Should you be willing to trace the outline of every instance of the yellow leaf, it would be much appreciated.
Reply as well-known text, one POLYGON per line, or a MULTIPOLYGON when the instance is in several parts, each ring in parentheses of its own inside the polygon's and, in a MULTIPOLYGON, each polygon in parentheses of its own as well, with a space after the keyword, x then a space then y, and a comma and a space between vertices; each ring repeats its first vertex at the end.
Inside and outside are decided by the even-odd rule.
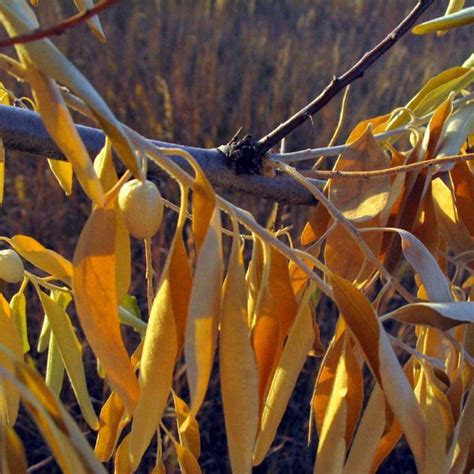
POLYGON ((459 214, 452 192, 439 177, 432 182, 433 195, 436 213, 441 233, 447 243, 449 248, 457 254, 472 250, 473 241, 465 225, 460 218, 459 214))
POLYGON ((467 25, 474 23, 474 7, 469 7, 460 10, 454 13, 449 14, 431 20, 415 26, 412 30, 412 33, 420 35, 438 31, 442 31, 467 25))
POLYGON ((177 342, 175 322, 171 303, 170 282, 166 274, 153 302, 144 342, 143 353, 141 358, 139 382, 140 388, 140 394, 134 414, 130 436, 130 458, 133 469, 137 469, 143 455, 159 425, 170 394, 172 379, 177 353, 177 342))
POLYGON ((24 235, 17 235, 10 239, 6 239, 20 255, 32 264, 39 269, 70 285, 73 271, 72 263, 54 251, 47 249, 42 245, 31 237, 24 235))
POLYGON ((23 351, 25 355, 30 349, 30 345, 28 339, 28 330, 26 314, 26 299, 24 295, 24 286, 22 285, 18 293, 13 296, 10 301, 10 307, 16 323, 18 333, 20 337, 23 351))
POLYGON ((199 426, 195 418, 189 416, 190 410, 188 405, 173 391, 172 393, 175 407, 175 411, 177 420, 180 443, 190 451, 196 459, 198 459, 201 451, 199 426))
MULTIPOLYGON (((23 353, 20 339, 18 334, 14 317, 4 296, 0 292, 0 345, 7 348, 13 356, 22 359, 23 353)), ((3 379, 0 383, 0 419, 4 418, 10 427, 14 425, 18 413, 19 405, 19 395, 17 389, 9 382, 3 379)), ((13 372, 13 360, 4 351, 0 351, 0 366, 5 368, 9 372, 13 372)))
POLYGON ((196 459, 188 449, 178 443, 174 443, 178 459, 178 461, 182 474, 201 474, 201 470, 199 465, 196 459))
POLYGON ((204 399, 212 369, 216 345, 217 331, 220 313, 223 265, 221 242, 221 222, 219 209, 215 207, 206 236, 203 242, 197 259, 189 307, 189 311, 187 323, 184 350, 187 367, 187 374, 191 395, 191 414, 195 417, 204 399))
MULTIPOLYGON (((406 104, 406 108, 410 109, 417 117, 423 116, 433 110, 443 102, 452 92, 456 92, 465 88, 474 80, 474 69, 467 67, 455 67, 444 71, 436 76, 428 80, 419 92, 406 104)), ((387 125, 386 130, 392 130, 405 124, 410 121, 410 115, 405 111, 396 114, 387 125)))
POLYGON ((262 462, 271 445, 299 375, 306 360, 308 354, 314 343, 313 315, 309 306, 311 295, 315 288, 311 286, 305 293, 291 328, 279 362, 274 374, 263 408, 260 431, 257 440, 254 452, 254 465, 262 462))
POLYGON ((61 187, 67 196, 70 196, 72 192, 73 180, 73 168, 70 162, 53 159, 48 159, 48 164, 53 174, 61 187))
POLYGON ((3 143, 3 140, 0 136, 0 207, 2 206, 3 202, 4 192, 5 170, 5 151, 3 143))
POLYGON ((92 429, 98 430, 98 421, 95 413, 88 393, 84 368, 82 357, 80 344, 76 336, 68 315, 62 307, 47 295, 38 289, 38 293, 43 308, 49 321, 63 361, 80 408, 85 420, 92 429))
POLYGON ((1 469, 4 474, 18 474, 27 473, 27 461, 25 451, 21 440, 12 427, 11 427, 4 423, 0 423, 0 444, 2 455, 0 458, 2 461, 1 469))
POLYGON ((119 437, 123 429, 129 421, 125 416, 125 408, 120 398, 116 392, 112 392, 102 407, 99 419, 99 427, 94 451, 99 461, 106 462, 110 460, 119 437))
POLYGON ((119 445, 116 452, 114 460, 114 474, 132 474, 133 470, 130 463, 130 455, 129 457, 130 449, 130 445, 131 435, 129 432, 123 439, 119 445))
POLYGON ((192 228, 197 252, 199 252, 202 245, 207 234, 209 225, 215 210, 216 202, 215 194, 209 182, 203 173, 195 167, 196 175, 195 185, 192 200, 192 216, 193 214, 192 228))
MULTIPOLYGON (((82 187, 91 200, 96 204, 100 204, 104 198, 104 192, 94 169, 88 153, 78 133, 68 109, 55 82, 34 67, 27 64, 27 76, 32 89, 37 108, 48 132, 71 164, 82 187)), ((60 173, 58 179, 66 194, 70 194, 72 183, 72 177, 71 170, 65 165, 50 165, 54 173, 60 173)))
POLYGON ((252 462, 252 455, 258 428, 259 420, 258 374, 255 356, 250 339, 249 319, 247 313, 247 296, 244 265, 237 223, 233 220, 234 232, 227 276, 224 284, 223 293, 219 359, 222 397, 227 439, 232 472, 246 473, 251 472, 252 462))
MULTIPOLYGON (((128 292, 131 281, 131 250, 130 237, 121 212, 116 212, 116 238, 115 242, 116 250, 116 273, 117 299, 120 303, 128 292)), ((107 136, 104 146, 97 156, 94 161, 94 168, 101 182, 105 192, 107 192, 118 182, 118 177, 113 163, 112 146, 111 140, 107 136)), ((116 202, 116 210, 118 205, 116 202)))
MULTIPOLYGON (((388 202, 391 184, 390 177, 386 176, 369 180, 365 179, 353 180, 349 186, 344 180, 334 180, 329 183, 329 199, 343 214, 346 218, 354 222, 360 223, 371 219, 383 212, 388 202)), ((373 137, 371 130, 367 128, 366 132, 346 149, 337 161, 335 171, 372 171, 389 167, 388 158, 373 137)))
POLYGON ((334 293, 335 300, 348 327, 354 335, 362 350, 367 363, 377 381, 381 385, 389 405, 398 419, 412 451, 419 469, 423 469, 425 450, 425 421, 413 392, 402 370, 386 334, 369 302, 364 295, 349 282, 333 274, 330 278, 334 293))
POLYGON ((139 390, 137 381, 120 333, 116 287, 115 260, 116 214, 111 202, 106 208, 96 207, 92 212, 82 231, 75 251, 74 262, 73 288, 78 316, 87 339, 92 349, 102 365, 113 387, 121 398, 129 414, 133 413, 134 408, 138 399, 139 390))
POLYGON ((450 176, 452 181, 456 207, 460 218, 465 225, 471 237, 474 237, 474 177, 470 170, 469 166, 464 162, 459 162, 450 170, 450 176))

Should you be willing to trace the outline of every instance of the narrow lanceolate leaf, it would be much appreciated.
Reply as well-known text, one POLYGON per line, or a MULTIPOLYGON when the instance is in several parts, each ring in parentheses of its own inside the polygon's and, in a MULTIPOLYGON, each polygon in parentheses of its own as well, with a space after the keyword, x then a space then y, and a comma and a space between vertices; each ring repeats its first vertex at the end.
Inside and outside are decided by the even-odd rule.
POLYGON ((5 423, 0 423, 0 450, 1 455, 0 468, 4 474, 20 474, 27 473, 27 461, 24 447, 20 438, 14 430, 14 429, 5 423))
POLYGON ((425 421, 412 389, 398 361, 388 338, 375 313, 366 297, 349 282, 333 274, 330 278, 334 293, 335 300, 348 327, 354 335, 362 350, 367 363, 384 392, 387 402, 397 418, 401 426, 416 460, 418 468, 422 470, 424 465, 425 445, 425 421))
MULTIPOLYGON (((221 225, 219 208, 215 208, 206 236, 203 242, 197 259, 190 302, 186 331, 184 350, 187 366, 187 374, 191 395, 191 415, 196 415, 204 399, 212 369, 217 337, 217 331, 220 313, 223 265, 221 242, 221 225)), ((194 220, 199 219, 199 215, 195 215, 194 220)))
MULTIPOLYGON (((467 67, 455 67, 444 71, 426 82, 422 88, 406 105, 415 115, 419 117, 433 110, 441 104, 453 92, 459 91, 469 86, 474 79, 474 69, 467 67)), ((386 130, 391 130, 410 122, 410 114, 404 111, 397 114, 391 119, 387 125, 386 130)))
POLYGON ((123 429, 128 422, 125 412, 124 406, 116 392, 112 392, 109 397, 103 405, 100 413, 99 422, 99 428, 94 452, 100 462, 106 462, 110 460, 121 433, 123 429))
POLYGON ((195 418, 189 416, 190 410, 188 405, 173 391, 172 393, 174 402, 176 418, 180 443, 190 451, 197 460, 199 458, 201 451, 201 447, 199 426, 195 418))
POLYGON ((183 322, 183 315, 176 316, 174 310, 181 311, 181 307, 186 301, 180 305, 174 298, 180 298, 187 299, 188 288, 183 280, 183 294, 179 292, 181 282, 176 279, 179 275, 176 271, 176 263, 180 264, 187 263, 182 261, 182 231, 186 217, 187 195, 186 191, 182 190, 181 208, 175 235, 163 273, 158 291, 155 297, 151 310, 143 345, 143 350, 140 363, 140 373, 139 377, 140 395, 134 415, 130 439, 130 458, 133 469, 137 468, 145 451, 158 428, 168 401, 172 384, 173 373, 184 330, 181 326, 183 322))
POLYGON ((313 316, 310 306, 310 297, 315 288, 309 287, 305 293, 291 328, 282 354, 272 380, 263 408, 260 431, 257 440, 254 452, 254 465, 262 462, 270 447, 283 416, 295 384, 314 342, 313 316))
POLYGON ((446 123, 436 149, 435 154, 438 157, 444 157, 458 154, 460 151, 467 138, 474 133, 474 103, 468 103, 453 114, 447 119, 446 123))
POLYGON ((473 241, 466 226, 459 216, 459 211, 455 202, 451 189, 443 182, 441 178, 436 178, 432 183, 434 204, 435 204, 436 215, 440 228, 441 234, 446 241, 448 248, 457 254, 472 250, 473 241))
POLYGON ((453 186, 454 196, 457 210, 460 219, 464 224, 472 237, 474 237, 474 177, 467 163, 461 162, 455 165, 450 171, 450 175, 453 186))
POLYGON ((0 206, 2 206, 3 202, 4 193, 5 171, 5 151, 3 143, 3 141, 0 137, 0 206))
POLYGON ((38 289, 38 293, 43 308, 49 321, 63 361, 80 408, 84 418, 91 428, 95 430, 98 428, 98 421, 91 402, 87 387, 84 366, 82 360, 81 348, 67 313, 59 304, 43 292, 38 289))
MULTIPOLYGON (((130 236, 126 227, 122 213, 116 212, 116 237, 115 241, 116 251, 116 271, 117 299, 120 303, 127 294, 131 283, 131 251, 130 236)), ((106 141, 102 149, 94 160, 94 168, 97 174, 105 192, 107 192, 118 182, 118 177, 114 166, 112 152, 112 143, 107 136, 106 141)))
POLYGON ((412 33, 420 35, 438 31, 443 31, 467 25, 474 24, 474 7, 469 7, 447 15, 423 23, 416 26, 412 29, 412 33))
MULTIPOLYGON (((121 159, 137 178, 140 176, 137 160, 131 144, 122 126, 117 120, 101 97, 86 78, 59 50, 49 39, 45 39, 15 46, 19 56, 48 76, 53 78, 59 83, 67 87, 83 100, 90 109, 106 133, 111 139, 116 150, 121 159)), ((34 13, 27 4, 25 0, 3 0, 0 6, 1 19, 10 36, 16 36, 40 28, 34 13)))
POLYGON ((172 306, 170 287, 170 282, 167 274, 161 284, 153 303, 144 342, 143 352, 140 365, 140 374, 139 378, 140 394, 134 414, 132 429, 130 435, 130 458, 133 469, 137 469, 143 455, 159 425, 170 394, 173 372, 177 354, 177 343, 176 330, 172 306))
POLYGON ((45 379, 46 384, 53 394, 58 398, 59 398, 63 383, 65 371, 64 364, 61 357, 56 339, 53 333, 51 331, 49 340, 45 379))
POLYGON ((422 243, 412 234, 401 229, 392 229, 397 232, 401 238, 402 242, 402 252, 408 262, 419 276, 422 281, 430 301, 433 302, 449 302, 453 301, 448 282, 446 277, 443 273, 435 259, 422 243))
MULTIPOLYGON (((96 15, 91 18, 87 20, 87 24, 92 32, 96 37, 100 41, 104 43, 106 42, 106 38, 99 19, 98 15, 96 15)), ((74 2, 80 12, 83 12, 93 7, 95 3, 91 0, 74 0, 74 2)))
MULTIPOLYGON (((13 355, 21 359, 23 355, 20 339, 17 330, 14 318, 7 301, 0 292, 0 346, 7 348, 13 355)), ((18 413, 19 405, 19 395, 17 389, 9 382, 3 379, 0 384, 0 418, 4 419, 10 426, 14 425, 18 413)), ((11 372, 13 371, 13 362, 9 356, 4 351, 0 351, 0 366, 11 372)))
POLYGON ((178 443, 174 443, 178 460, 179 466, 182 473, 189 474, 201 474, 201 469, 198 462, 189 449, 178 443))
MULTIPOLYGON (((389 176, 369 180, 365 179, 353 180, 349 186, 342 180, 331 181, 329 188, 329 199, 343 214, 346 218, 354 222, 364 222, 380 214, 387 206, 391 185, 391 181, 389 176)), ((368 127, 364 134, 348 147, 340 157, 335 166, 336 171, 370 171, 387 168, 389 164, 388 157, 383 151, 373 137, 371 130, 368 127)))
POLYGON ((70 162, 53 159, 48 159, 48 164, 53 174, 60 186, 68 197, 72 194, 73 179, 73 168, 70 162))
MULTIPOLYGON (((48 132, 71 164, 82 187, 91 200, 96 204, 100 204, 104 197, 103 189, 95 172, 88 153, 76 129, 72 118, 66 106, 56 83, 34 67, 27 64, 28 79, 32 88, 38 111, 41 115, 46 128, 48 132)), ((60 184, 65 188, 66 194, 70 194, 72 187, 72 174, 66 165, 53 165, 52 169, 60 174, 60 184)))
POLYGON ((363 398, 363 383, 361 369, 351 347, 350 338, 346 332, 343 344, 342 353, 338 362, 332 389, 320 433, 315 466, 315 472, 323 472, 334 473, 341 472, 346 455, 347 450, 361 410, 363 398))
POLYGON ((238 230, 238 225, 234 223, 234 234, 227 276, 224 284, 223 295, 220 340, 220 369, 221 385, 227 440, 232 471, 237 473, 250 473, 252 466, 252 455, 259 422, 258 375, 256 362, 250 338, 250 330, 247 312, 247 296, 244 267, 242 252, 238 230))
POLYGON ((136 378, 121 336, 118 314, 115 267, 115 239, 116 215, 112 202, 106 208, 96 207, 92 212, 82 232, 77 245, 74 257, 74 265, 73 286, 76 307, 83 330, 90 345, 105 371, 113 387, 121 398, 128 412, 132 414, 138 398, 138 383, 136 378))
POLYGON ((66 259, 55 251, 48 249, 31 237, 24 235, 16 235, 10 239, 6 239, 21 256, 39 269, 64 282, 67 284, 71 284, 73 269, 71 262, 66 259))
POLYGON ((24 293, 24 286, 22 285, 19 292, 12 297, 10 301, 10 307, 15 320, 19 336, 20 336, 23 352, 25 355, 30 349, 30 345, 28 339, 28 329, 26 311, 26 299, 24 293))
POLYGON ((391 317, 402 322, 416 325, 420 324, 437 328, 443 331, 446 331, 460 324, 474 323, 474 302, 468 302, 424 303, 419 303, 409 304, 401 307, 391 313, 391 317))

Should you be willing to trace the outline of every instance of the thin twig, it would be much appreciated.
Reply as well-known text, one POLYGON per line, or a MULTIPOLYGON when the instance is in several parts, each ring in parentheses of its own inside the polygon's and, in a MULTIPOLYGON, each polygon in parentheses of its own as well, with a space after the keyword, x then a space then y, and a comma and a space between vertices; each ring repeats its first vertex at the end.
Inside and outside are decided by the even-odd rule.
POLYGON ((409 31, 416 21, 422 14, 435 0, 419 0, 417 4, 404 20, 388 35, 370 51, 365 53, 355 64, 340 77, 334 77, 325 89, 312 101, 286 121, 258 141, 259 150, 263 154, 267 152, 290 133, 301 125, 313 115, 324 107, 330 100, 349 84, 362 77, 367 69, 374 63, 402 37, 405 33, 409 31))
POLYGON ((453 163, 474 160, 474 153, 470 153, 468 154, 456 155, 438 158, 410 164, 397 166, 389 168, 371 171, 358 171, 318 170, 310 170, 302 171, 301 174, 306 177, 329 179, 367 179, 376 178, 410 172, 415 170, 419 170, 448 163, 453 163))
POLYGON ((38 29, 30 32, 5 39, 0 41, 0 49, 18 44, 23 44, 42 39, 63 34, 67 30, 74 27, 96 15, 100 12, 119 2, 121 0, 102 0, 93 7, 82 12, 76 14, 49 28, 43 29, 38 29))

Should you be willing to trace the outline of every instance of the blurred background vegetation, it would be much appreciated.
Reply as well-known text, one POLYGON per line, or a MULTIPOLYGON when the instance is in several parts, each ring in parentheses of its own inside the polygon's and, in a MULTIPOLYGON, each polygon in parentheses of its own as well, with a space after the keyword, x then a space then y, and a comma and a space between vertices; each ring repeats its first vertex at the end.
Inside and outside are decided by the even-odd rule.
MULTIPOLYGON (((401 0, 146 0, 127 0, 101 14, 101 20, 109 42, 105 45, 98 43, 83 24, 53 40, 89 79, 106 100, 118 118, 145 135, 157 139, 191 145, 213 147, 227 142, 240 127, 255 137, 262 136, 318 94, 334 74, 341 74, 396 26, 416 1, 401 0)), ((427 79, 447 68, 461 64, 471 52, 470 30, 458 29, 438 38, 434 35, 419 37, 407 35, 358 81, 352 85, 346 119, 339 143, 359 120, 387 112, 406 103, 427 79)), ((77 187, 71 199, 66 198, 50 174, 46 160, 8 152, 4 207, 0 209, 0 235, 28 234, 71 259, 77 238, 90 207, 77 187)), ((319 361, 311 358, 305 367, 270 456, 255 472, 311 473, 316 442, 307 447, 309 402, 319 361)), ((226 472, 228 468, 218 382, 215 376, 200 418, 203 446, 201 461, 204 472, 226 472)), ((337 123, 341 98, 336 98, 310 122, 290 136, 287 144, 289 150, 326 145, 337 123)), ((42 0, 36 9, 43 27, 49 26, 74 13, 72 2, 42 0)), ((30 463, 34 464, 48 458, 49 452, 26 417, 20 417, 21 433, 26 442, 30 463)), ((406 450, 398 450, 382 467, 381 472, 415 472, 406 450)), ((232 195, 232 199, 264 220, 271 203, 249 197, 232 195)), ((90 388, 99 408, 107 393, 96 378, 94 361, 86 349, 86 366, 90 374, 90 388)), ((144 293, 143 262, 139 245, 134 248, 136 277, 131 291, 141 297, 144 293)), ((307 208, 285 209, 283 224, 293 224, 296 237, 308 213, 307 208)), ((33 347, 43 318, 36 308, 33 294, 28 309, 33 347)), ((166 252, 170 230, 156 237, 154 255, 157 271, 166 252)), ((329 306, 328 311, 318 317, 326 343, 332 332, 335 314, 329 306)), ((435 3, 423 19, 443 14, 447 1, 435 3)), ((1 79, 18 96, 30 93, 3 75, 1 79)), ((74 412, 77 407, 66 381, 62 396, 74 412)), ((162 183, 163 193, 173 200, 174 188, 167 183, 162 183)), ((53 462, 37 468, 35 472, 54 472, 53 462)), ((31 349, 41 368, 46 357, 31 349)), ((175 217, 170 212, 167 217, 170 229, 175 217)))

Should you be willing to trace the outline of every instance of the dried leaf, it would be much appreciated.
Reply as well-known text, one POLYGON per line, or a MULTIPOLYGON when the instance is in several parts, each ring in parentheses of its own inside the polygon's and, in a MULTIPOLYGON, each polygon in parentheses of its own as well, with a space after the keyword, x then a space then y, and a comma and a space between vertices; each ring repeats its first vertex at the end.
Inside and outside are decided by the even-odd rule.
MULTIPOLYGON (((353 180, 349 187, 344 180, 331 180, 329 187, 329 199, 343 214, 348 220, 359 223, 372 219, 383 212, 388 202, 388 198, 390 193, 391 181, 389 176, 379 177, 381 178, 353 180)), ((365 133, 348 147, 338 159, 334 169, 338 171, 372 171, 389 167, 388 158, 373 137, 369 127, 365 133)))
POLYGON ((391 317, 399 321, 410 324, 423 325, 432 326, 441 330, 446 331, 460 324, 474 323, 474 302, 456 302, 434 303, 427 303, 423 302, 410 304, 403 306, 391 313, 391 317))
POLYGON ((252 456, 259 423, 259 380, 255 356, 251 342, 250 335, 249 319, 247 313, 247 296, 243 258, 237 222, 233 221, 234 227, 234 234, 231 253, 229 259, 228 273, 223 288, 222 312, 219 359, 222 397, 228 447, 232 471, 246 473, 251 472, 252 464, 252 456))
POLYGON ((110 380, 111 384, 121 398, 128 412, 132 413, 138 399, 138 384, 120 333, 116 287, 115 262, 115 241, 116 213, 113 208, 112 202, 106 208, 98 207, 94 208, 82 232, 77 245, 74 257, 74 264, 73 287, 77 312, 83 329, 87 339, 110 380))
POLYGON ((47 249, 41 244, 31 237, 24 235, 17 235, 10 239, 5 239, 23 258, 27 260, 37 268, 70 285, 73 272, 73 267, 70 261, 69 261, 59 254, 52 250, 47 249))
MULTIPOLYGON (((187 374, 191 395, 191 414, 195 417, 204 399, 212 369, 217 337, 217 331, 220 313, 223 265, 222 260, 220 211, 216 208, 213 213, 206 236, 201 246, 197 260, 189 306, 184 348, 185 357, 187 365, 187 374)), ((200 215, 196 214, 194 221, 200 220, 200 215)))
POLYGON ((419 469, 424 466, 425 441, 425 421, 412 390, 402 370, 386 334, 369 302, 364 295, 349 282, 333 274, 330 279, 332 284, 335 300, 347 325, 360 345, 367 363, 377 381, 381 385, 388 403, 400 423, 414 456, 419 469))
POLYGON ((460 218, 468 230, 471 237, 474 237, 474 177, 467 163, 463 162, 459 162, 450 170, 450 175, 452 182, 456 206, 457 211, 460 218))
POLYGON ((305 293, 297 314, 289 333, 287 341, 275 372, 265 401, 261 419, 261 425, 254 453, 254 464, 260 464, 269 450, 299 375, 307 358, 309 352, 313 345, 314 340, 313 317, 309 300, 314 288, 310 287, 305 293))

